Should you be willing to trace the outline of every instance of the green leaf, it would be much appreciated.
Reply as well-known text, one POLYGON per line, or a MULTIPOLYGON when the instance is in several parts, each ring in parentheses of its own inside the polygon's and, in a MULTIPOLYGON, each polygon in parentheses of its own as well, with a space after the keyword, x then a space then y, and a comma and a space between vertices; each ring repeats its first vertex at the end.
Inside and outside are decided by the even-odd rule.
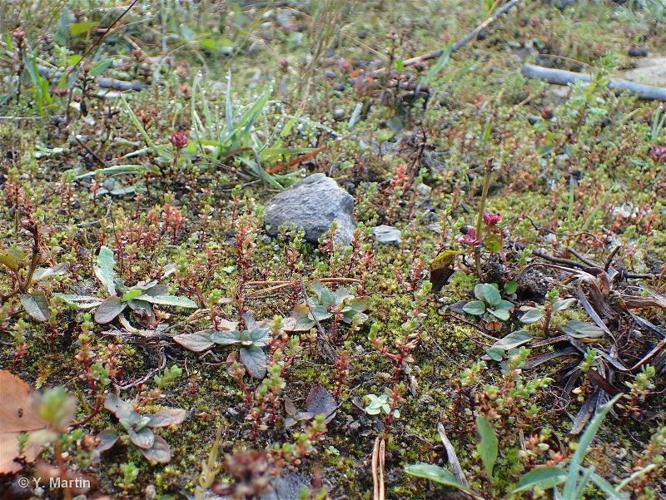
POLYGON ((445 486, 449 486, 460 490, 467 491, 467 488, 448 470, 433 464, 421 463, 407 465, 405 468, 405 472, 410 475, 416 477, 426 479, 445 486))
POLYGON ((508 310, 504 309, 489 309, 488 312, 502 321, 506 321, 509 320, 510 316, 510 312, 508 310))
POLYGON ((485 303, 480 300, 473 300, 466 303, 463 307, 463 311, 469 314, 479 316, 483 315, 486 311, 485 303))
POLYGON ((115 283, 115 270, 114 272, 115 261, 113 251, 106 246, 102 246, 99 252, 96 265, 94 268, 94 272, 96 276, 111 296, 115 296, 116 292, 115 283))
POLYGON ((134 288, 127 291, 122 295, 121 299, 123 302, 127 302, 131 300, 135 299, 141 296, 144 292, 142 289, 136 288, 134 288))
POLYGON ((215 344, 211 339, 211 330, 204 330, 190 334, 179 334, 174 337, 174 341, 175 341, 184 347, 194 352, 202 352, 211 348, 215 344))
POLYGON ((134 410, 133 406, 130 402, 123 400, 117 395, 115 393, 111 393, 106 396, 104 404, 104 408, 112 413, 120 420, 129 420, 134 415, 138 415, 134 410))
POLYGON ((19 267, 19 261, 16 256, 9 252, 0 252, 0 264, 1 264, 10 269, 16 271, 19 267))
POLYGON ((312 310, 310 315, 312 319, 316 319, 318 321, 322 321, 331 318, 332 314, 324 306, 312 304, 311 305, 312 310))
POLYGON ((64 302, 64 303, 68 305, 76 308, 80 310, 84 310, 93 308, 99 306, 104 300, 97 297, 84 295, 82 295, 55 293, 53 297, 64 302))
POLYGON ((49 320, 50 316, 49 304, 43 292, 39 291, 31 294, 22 294, 20 297, 20 301, 27 313, 36 320, 41 322, 45 322, 49 320))
POLYGON ((99 175, 108 175, 131 174, 141 174, 151 172, 155 173, 157 171, 156 167, 137 164, 129 164, 125 165, 119 165, 97 169, 93 171, 79 175, 74 179, 78 180, 99 175))
POLYGON ((89 73, 91 77, 96 77, 100 75, 112 66, 113 62, 111 59, 107 59, 109 60, 102 61, 93 66, 89 73))
POLYGON ((266 345, 270 337, 270 328, 256 328, 258 329, 251 330, 249 336, 255 346, 262 347, 266 345))
POLYGON ((35 282, 41 281, 58 275, 62 275, 66 273, 69 267, 69 265, 65 263, 61 263, 51 267, 45 268, 37 268, 33 274, 32 279, 35 282))
POLYGON ((498 454, 498 442, 495 430, 491 423, 486 417, 479 415, 476 419, 477 430, 481 439, 477 447, 477 449, 482 461, 488 477, 492 480, 492 474, 498 454))
POLYGON ((82 55, 78 54, 75 54, 68 56, 66 60, 67 61, 67 65, 71 67, 77 65, 82 59, 82 55))
POLYGON ((490 234, 484 238, 483 243, 484 247, 491 253, 497 253, 501 250, 502 246, 502 242, 499 236, 495 234, 490 234))
POLYGON ((511 282, 507 282, 504 286, 504 292, 509 295, 513 295, 517 291, 518 287, 518 283, 514 281, 509 281, 511 282))
POLYGON ((612 407, 624 394, 617 394, 612 400, 600 407, 596 414, 589 423, 578 444, 575 452, 568 466, 568 473, 563 493, 564 498, 572 498, 577 488, 580 467, 590 445, 609 411, 612 407))
POLYGON ((566 478, 566 471, 559 467, 540 467, 532 470, 522 476, 518 483, 518 487, 512 492, 515 493, 530 491, 536 487, 546 490, 554 487, 564 482, 566 478))
POLYGON ((186 297, 169 295, 163 295, 155 296, 144 294, 139 297, 140 300, 143 300, 154 304, 188 308, 198 308, 198 304, 190 299, 186 297))
POLYGON ((127 306, 127 302, 122 302, 120 298, 114 295, 104 300, 97 308, 95 312, 95 321, 99 324, 107 324, 114 320, 118 315, 122 313, 127 306))
POLYGON ((545 313, 544 309, 540 307, 536 307, 528 310, 520 319, 521 323, 530 324, 540 321, 543 317, 545 313))
POLYGON ((159 463, 163 464, 169 462, 171 458, 171 452, 168 444, 161 436, 155 436, 153 446, 148 449, 139 448, 139 449, 146 459, 153 465, 159 463))
POLYGON ((493 306, 497 306, 501 301, 501 296, 499 291, 495 285, 487 283, 482 284, 475 285, 474 293, 476 298, 484 301, 488 304, 493 306))
POLYGON ((149 416, 150 420, 147 426, 153 428, 160 427, 164 427, 181 424, 187 416, 187 410, 176 408, 166 408, 149 416))
POLYGON ((74 23, 69 26, 70 35, 75 36, 79 36, 84 34, 95 28, 99 25, 99 22, 83 22, 79 23, 74 23))
POLYGON ((604 335, 604 331, 596 325, 575 320, 571 320, 561 328, 565 333, 575 338, 602 338, 604 335))
POLYGON ((240 348, 240 360, 251 376, 258 379, 262 379, 266 375, 267 360, 265 352, 259 347, 252 346, 247 348, 240 348))
POLYGON ((233 345, 241 343, 240 336, 240 332, 236 331, 214 331, 210 336, 210 340, 215 343, 219 345, 233 345))
POLYGON ((605 499, 616 500, 627 500, 630 496, 627 494, 619 493, 606 479, 601 476, 597 474, 592 470, 590 473, 590 479, 604 495, 605 499))
POLYGON ((128 430, 128 434, 132 443, 140 448, 147 449, 151 448, 154 444, 155 438, 153 431, 148 428, 144 428, 139 431, 136 431, 130 427, 128 430))
POLYGON ((527 332, 523 330, 519 330, 509 334, 503 338, 493 344, 490 349, 498 349, 503 351, 507 351, 518 347, 527 343, 531 341, 533 337, 527 332))
POLYGON ((115 445, 119 438, 118 434, 114 430, 108 429, 104 430, 97 434, 97 436, 99 443, 94 451, 97 453, 101 453, 110 449, 115 445))
POLYGON ((569 298, 567 299, 557 299, 553 301, 552 306, 554 311, 560 311, 565 310, 572 306, 572 305, 576 303, 577 298, 569 298))

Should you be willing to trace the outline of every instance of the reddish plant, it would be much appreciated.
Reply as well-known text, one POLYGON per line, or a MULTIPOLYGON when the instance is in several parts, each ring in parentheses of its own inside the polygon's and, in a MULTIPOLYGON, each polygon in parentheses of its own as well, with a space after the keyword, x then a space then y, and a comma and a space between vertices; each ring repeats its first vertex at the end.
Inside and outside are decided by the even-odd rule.
POLYGON ((182 131, 176 131, 171 135, 170 140, 171 144, 177 149, 179 150, 184 148, 188 145, 189 141, 187 135, 182 131))
POLYGON ((483 222, 486 226, 491 227, 495 226, 502 220, 502 216, 499 213, 485 212, 482 218, 483 222))
POLYGON ((464 227, 460 229, 463 234, 459 239, 458 237, 458 242, 465 246, 472 247, 479 247, 482 241, 478 238, 476 229, 472 227, 464 227))
POLYGON ((666 146, 662 146, 654 145, 649 150, 648 154, 650 158, 656 162, 666 162, 666 146))

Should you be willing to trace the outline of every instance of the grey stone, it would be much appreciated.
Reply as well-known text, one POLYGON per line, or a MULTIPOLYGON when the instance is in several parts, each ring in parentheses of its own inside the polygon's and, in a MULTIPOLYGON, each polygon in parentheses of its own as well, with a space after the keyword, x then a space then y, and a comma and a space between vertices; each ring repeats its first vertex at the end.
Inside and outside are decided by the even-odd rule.
POLYGON ((372 228, 373 235, 375 240, 379 243, 384 244, 390 244, 399 245, 401 241, 401 234, 400 230, 392 226, 385 225, 381 225, 372 228))
POLYGON ((313 243, 317 243, 320 237, 328 231, 333 221, 337 222, 336 243, 346 246, 351 243, 356 225, 353 219, 354 199, 350 194, 338 186, 337 182, 321 172, 308 177, 275 196, 269 203, 267 207, 264 222, 270 235, 275 236, 280 226, 295 226, 304 230, 306 239, 313 243))

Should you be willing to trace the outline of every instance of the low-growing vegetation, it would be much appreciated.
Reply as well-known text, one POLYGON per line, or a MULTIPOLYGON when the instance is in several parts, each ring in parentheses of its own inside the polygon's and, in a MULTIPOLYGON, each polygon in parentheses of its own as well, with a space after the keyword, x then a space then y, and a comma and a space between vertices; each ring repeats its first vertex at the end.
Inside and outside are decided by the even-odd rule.
POLYGON ((661 0, 368 1, 317 0, 280 2, 147 0, 142 2, 13 0, 0 3, 0 484, 0 498, 312 498, 664 498, 665 484, 666 258, 666 8, 661 0))

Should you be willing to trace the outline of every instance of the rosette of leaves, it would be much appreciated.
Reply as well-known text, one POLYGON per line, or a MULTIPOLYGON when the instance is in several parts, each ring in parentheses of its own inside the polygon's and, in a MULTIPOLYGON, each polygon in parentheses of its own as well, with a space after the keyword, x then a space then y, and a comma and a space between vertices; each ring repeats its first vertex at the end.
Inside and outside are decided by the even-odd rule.
POLYGON ((175 341, 184 347, 194 352, 204 352, 217 345, 239 347, 239 360, 252 377, 260 379, 266 375, 267 357, 264 348, 270 339, 271 331, 268 325, 263 322, 257 322, 251 315, 245 314, 244 318, 246 326, 245 330, 238 330, 236 323, 228 322, 222 322, 219 326, 224 329, 215 330, 211 329, 204 330, 189 334, 181 334, 174 337, 175 341))
POLYGON ((6 250, 0 251, 0 268, 11 280, 11 291, 4 295, 0 294, 3 302, 17 296, 26 313, 34 319, 43 323, 50 319, 50 305, 46 294, 38 288, 39 283, 66 273, 68 269, 68 264, 60 264, 50 267, 36 267, 39 257, 34 254, 31 259, 21 248, 13 247, 6 250))
MULTIPOLYGON (((133 312, 135 317, 141 318, 149 324, 154 322, 155 318, 153 306, 158 305, 191 308, 197 308, 198 304, 186 297, 170 295, 167 287, 158 281, 139 282, 128 288, 116 274, 114 252, 106 246, 102 246, 98 255, 94 271, 95 275, 108 295, 106 298, 84 295, 54 294, 66 303, 79 309, 95 309, 94 319, 98 324, 108 324, 118 317, 125 319, 122 313, 128 308, 133 312)), ((175 266, 167 266, 160 280, 164 280, 176 271, 175 266)))
POLYGON ((501 321, 505 321, 509 320, 511 311, 513 310, 514 305, 510 302, 502 298, 498 288, 495 284, 486 283, 482 284, 477 284, 474 289, 474 293, 476 300, 469 301, 462 307, 466 313, 477 316, 483 316, 488 313, 501 321))
MULTIPOLYGON (((156 413, 146 414, 141 414, 136 411, 133 404, 123 400, 115 394, 109 394, 106 398, 104 406, 109 411, 114 414, 125 431, 130 440, 151 464, 162 463, 168 463, 171 458, 170 446, 163 438, 155 434, 154 429, 178 425, 184 421, 187 412, 183 409, 173 408, 166 408, 156 413)), ((113 429, 107 429, 98 434, 100 443, 95 451, 101 453, 111 448, 116 444, 120 437, 113 429)))
MULTIPOLYGON (((545 305, 537 305, 533 306, 524 306, 519 309, 525 313, 520 319, 521 322, 525 324, 532 324, 541 321, 547 314, 547 309, 545 305)), ((550 308, 553 314, 566 310, 576 303, 576 298, 569 298, 563 299, 557 298, 550 303, 550 308)))
POLYGON ((319 282, 314 282, 311 287, 315 294, 315 298, 307 297, 307 302, 297 305, 294 309, 287 328, 290 331, 307 331, 314 327, 316 323, 331 319, 335 316, 342 319, 345 324, 361 323, 367 320, 368 316, 364 312, 367 308, 367 300, 355 297, 346 287, 339 287, 334 292, 319 282))

